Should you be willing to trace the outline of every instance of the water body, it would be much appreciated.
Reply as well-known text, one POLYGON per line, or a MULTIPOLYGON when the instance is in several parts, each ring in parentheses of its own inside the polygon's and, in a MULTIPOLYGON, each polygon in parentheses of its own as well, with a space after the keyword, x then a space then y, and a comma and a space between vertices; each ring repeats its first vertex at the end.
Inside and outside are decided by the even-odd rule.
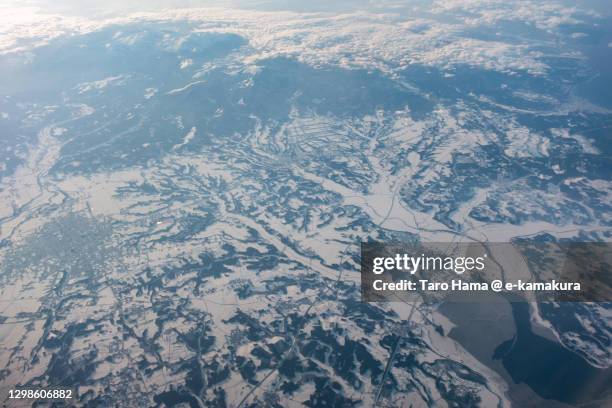
POLYGON ((525 383, 541 397, 547 399, 552 399, 570 404, 587 403, 598 401, 611 403, 610 394, 612 387, 612 369, 601 369, 591 365, 581 357, 567 349, 558 343, 536 334, 532 331, 529 312, 529 305, 524 302, 512 302, 511 306, 517 332, 514 338, 504 342, 497 347, 493 358, 501 360, 505 369, 515 383, 525 383))
POLYGON ((497 372, 509 386, 508 396, 517 406, 564 407, 580 404, 591 406, 612 406, 610 391, 612 387, 612 369, 602 369, 592 366, 580 356, 567 349, 553 339, 535 332, 531 325, 528 302, 511 301, 500 296, 470 302, 462 300, 443 304, 439 310, 457 326, 450 331, 449 336, 457 341, 469 352, 481 362, 497 372))

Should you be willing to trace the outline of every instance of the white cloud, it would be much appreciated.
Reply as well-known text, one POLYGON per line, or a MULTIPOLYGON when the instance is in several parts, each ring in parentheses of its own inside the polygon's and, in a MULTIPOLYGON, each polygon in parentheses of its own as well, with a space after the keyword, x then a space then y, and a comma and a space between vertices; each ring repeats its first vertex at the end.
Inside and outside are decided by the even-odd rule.
POLYGON ((62 35, 79 34, 95 30, 101 24, 90 20, 76 17, 70 17, 52 14, 45 14, 41 9, 30 7, 18 7, 0 6, 0 55, 10 52, 25 51, 33 47, 43 45, 49 41, 62 35))
POLYGON ((180 68, 181 69, 185 69, 193 64, 193 60, 191 59, 185 59, 181 61, 179 66, 180 68))
POLYGON ((552 30, 563 24, 574 24, 580 22, 579 15, 585 15, 596 16, 597 14, 589 10, 580 10, 575 7, 569 7, 553 2, 546 2, 525 0, 518 2, 513 2, 505 0, 436 0, 431 10, 435 13, 445 13, 463 17, 464 22, 471 25, 492 25, 502 21, 516 21, 532 25, 543 30, 552 30))
MULTIPOLYGON (((125 24, 142 21, 187 20, 196 24, 196 31, 234 33, 249 39, 249 48, 240 55, 245 65, 257 65, 257 61, 270 57, 289 56, 314 66, 333 65, 348 68, 360 68, 380 70, 390 75, 411 64, 423 64, 444 69, 463 64, 490 70, 509 72, 521 71, 540 76, 548 69, 537 49, 538 44, 524 38, 521 42, 488 41, 471 38, 465 34, 466 28, 492 25, 502 20, 519 20, 545 30, 552 30, 560 24, 576 21, 576 9, 553 4, 542 4, 528 1, 510 5, 496 0, 447 0, 434 2, 426 17, 405 17, 395 13, 372 13, 360 12, 344 14, 241 11, 226 9, 184 9, 154 13, 139 13, 120 18, 92 21, 80 18, 43 14, 40 9, 22 8, 0 9, 0 54, 26 49, 26 43, 34 47, 60 35, 74 35, 98 29, 111 24, 125 24), (444 17, 448 14, 455 16, 452 23, 444 17)), ((137 33, 126 36, 117 31, 115 40, 127 43, 138 41, 137 33)), ((161 46, 174 48, 182 39, 170 38, 161 46)), ((182 60, 180 68, 188 67, 190 60, 182 60)))
POLYGON ((109 86, 119 86, 125 84, 125 81, 130 77, 123 75, 118 75, 109 77, 103 79, 90 82, 86 82, 78 84, 76 88, 80 94, 94 90, 101 90, 109 86))

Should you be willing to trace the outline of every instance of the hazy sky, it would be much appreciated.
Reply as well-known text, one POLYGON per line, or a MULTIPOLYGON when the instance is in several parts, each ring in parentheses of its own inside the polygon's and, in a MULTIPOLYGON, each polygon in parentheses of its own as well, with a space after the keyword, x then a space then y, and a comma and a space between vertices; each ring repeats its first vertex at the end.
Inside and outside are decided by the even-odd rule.
MULTIPOLYGON (((0 5, 31 6, 43 8, 47 11, 70 15, 77 15, 91 17, 98 15, 102 17, 113 16, 127 12, 148 11, 192 7, 223 7, 264 10, 323 11, 333 11, 337 12, 361 10, 366 9, 370 10, 391 7, 395 10, 400 11, 408 9, 415 5, 421 5, 434 2, 430 0, 292 0, 107 0, 103 1, 94 0, 9 0, 7 1, 0 1, 0 5)), ((560 3, 593 9, 603 14, 610 14, 610 0, 552 0, 551 2, 560 3)), ((549 2, 541 0, 541 4, 549 2)))
POLYGON ((227 0, 223 1, 215 0, 103 0, 31 0, 21 1, 9 0, 8 3, 23 7, 28 5, 42 8, 51 12, 57 12, 62 14, 77 15, 92 17, 98 15, 106 17, 127 12, 148 11, 170 8, 205 7, 225 7, 246 9, 269 10, 318 11, 353 11, 361 9, 369 9, 391 5, 395 7, 403 5, 407 6, 424 2, 420 0, 401 1, 379 0, 244 0, 227 0))

